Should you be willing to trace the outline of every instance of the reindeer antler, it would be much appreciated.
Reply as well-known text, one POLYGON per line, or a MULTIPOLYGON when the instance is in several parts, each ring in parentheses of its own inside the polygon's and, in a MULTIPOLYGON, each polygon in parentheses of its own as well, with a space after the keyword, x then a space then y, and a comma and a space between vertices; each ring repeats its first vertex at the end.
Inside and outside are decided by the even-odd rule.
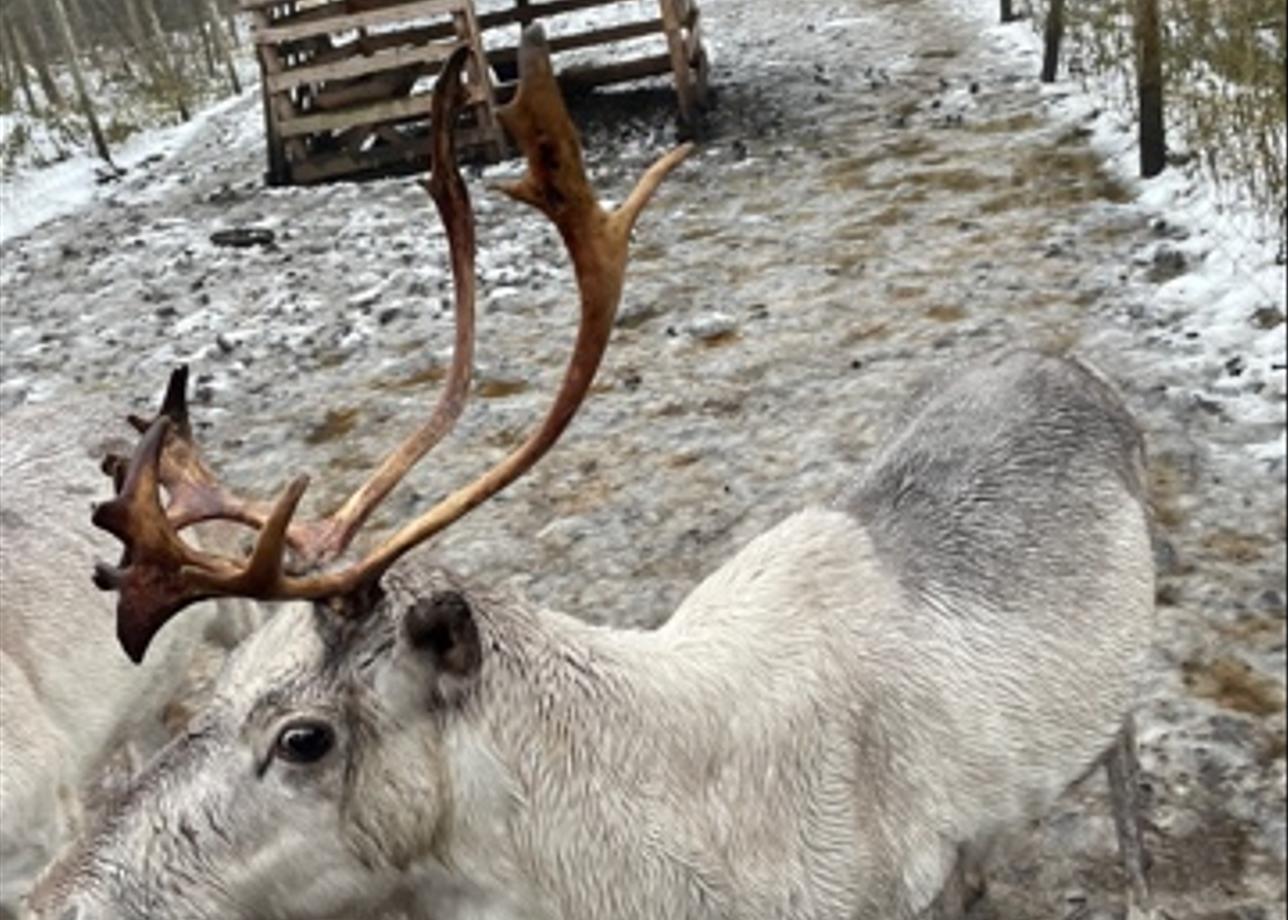
POLYGON ((451 372, 430 418, 401 444, 332 516, 318 521, 291 522, 309 479, 296 477, 272 505, 243 500, 226 489, 201 458, 192 435, 183 394, 186 371, 174 373, 161 412, 151 422, 133 421, 145 433, 128 465, 116 458, 105 465, 118 484, 118 496, 94 510, 94 523, 120 537, 126 548, 120 567, 98 565, 95 583, 118 592, 118 639, 133 660, 140 661, 153 636, 177 611, 198 600, 225 595, 264 599, 316 599, 345 596, 374 581, 400 556, 452 523, 523 474, 556 442, 586 395, 607 343, 622 290, 630 230, 661 181, 690 151, 687 145, 668 153, 646 172, 625 202, 612 213, 600 207, 585 176, 579 141, 558 89, 543 32, 536 26, 525 32, 520 51, 521 83, 515 99, 498 114, 527 157, 527 175, 504 191, 542 210, 557 226, 572 259, 581 299, 581 323, 561 387, 541 424, 521 446, 494 467, 411 521, 358 562, 343 568, 321 568, 341 555, 370 513, 406 473, 450 429, 461 412, 469 384, 473 351, 474 227, 468 196, 456 166, 452 136, 461 95, 460 76, 469 51, 461 47, 450 58, 435 89, 433 105, 434 165, 428 185, 448 234, 456 293, 456 338, 451 372), (250 556, 240 560, 198 551, 178 535, 184 526, 208 519, 232 520, 259 530, 250 556), (293 551, 297 570, 287 569, 287 547, 293 551), (163 486, 171 499, 165 507, 160 500, 163 486))

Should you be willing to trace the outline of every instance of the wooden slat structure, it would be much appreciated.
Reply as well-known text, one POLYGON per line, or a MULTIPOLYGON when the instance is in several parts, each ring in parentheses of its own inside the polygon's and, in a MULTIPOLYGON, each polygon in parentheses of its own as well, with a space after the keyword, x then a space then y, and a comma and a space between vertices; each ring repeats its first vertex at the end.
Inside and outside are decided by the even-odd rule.
POLYGON ((292 184, 392 174, 426 167, 431 80, 454 48, 467 43, 477 54, 466 75, 469 102, 457 142, 464 155, 494 161, 504 154, 506 142, 494 112, 497 100, 508 98, 514 87, 519 30, 534 22, 546 21, 557 68, 561 54, 581 59, 560 69, 560 80, 571 90, 673 74, 681 120, 691 123, 706 100, 708 69, 696 0, 589 0, 339 0, 240 0, 240 6, 250 16, 261 69, 270 184, 292 184), (610 24, 591 24, 593 9, 614 7, 610 24), (631 7, 635 17, 622 22, 624 7, 631 7), (587 58, 586 49, 602 49, 587 58))

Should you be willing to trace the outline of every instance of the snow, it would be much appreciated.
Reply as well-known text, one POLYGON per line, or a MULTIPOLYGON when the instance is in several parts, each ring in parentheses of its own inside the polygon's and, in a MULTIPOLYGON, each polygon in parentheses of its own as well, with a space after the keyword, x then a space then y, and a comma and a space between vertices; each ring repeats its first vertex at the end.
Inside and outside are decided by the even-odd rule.
MULTIPOLYGON (((21 170, 6 176, 0 187, 0 243, 28 233, 55 218, 73 214, 103 200, 106 195, 104 187, 117 179, 110 167, 90 151, 84 151, 53 165, 42 168, 21 170)), ((241 98, 259 90, 248 90, 240 97, 230 97, 198 111, 192 118, 182 124, 146 129, 134 134, 112 151, 113 163, 125 173, 148 161, 169 157, 182 150, 205 130, 212 118, 236 105, 241 98)), ((14 127, 10 118, 10 124, 0 124, 0 138, 14 127)))
MULTIPOLYGON (((1284 402, 1264 399, 1264 389, 1271 388, 1283 394, 1288 345, 1282 325, 1270 323, 1262 330, 1248 323, 1257 310, 1275 310, 1288 315, 1288 276, 1280 227, 1260 213, 1238 190, 1219 186, 1195 161, 1183 166, 1172 165, 1152 179, 1140 178, 1135 126, 1121 99, 1122 74, 1106 74, 1084 80, 1063 78, 1042 89, 1048 117, 1091 130, 1090 142, 1117 179, 1132 190, 1138 204, 1152 214, 1170 238, 1151 253, 1138 253, 1136 257, 1155 258, 1159 251, 1171 250, 1183 257, 1184 273, 1158 287, 1152 308, 1185 317, 1184 327, 1167 334, 1168 362, 1185 361, 1199 366, 1226 365, 1235 359, 1246 361, 1246 377, 1238 388, 1229 387, 1224 395, 1240 418, 1266 427, 1269 437, 1255 452, 1263 458, 1284 458, 1288 445, 1283 428, 1284 402)), ((1041 67, 1042 41, 1032 22, 1022 20, 1005 24, 996 21, 996 7, 971 0, 952 0, 960 14, 973 18, 1001 57, 1010 57, 1035 74, 1041 67)), ((1171 146, 1185 146, 1172 127, 1171 146)))

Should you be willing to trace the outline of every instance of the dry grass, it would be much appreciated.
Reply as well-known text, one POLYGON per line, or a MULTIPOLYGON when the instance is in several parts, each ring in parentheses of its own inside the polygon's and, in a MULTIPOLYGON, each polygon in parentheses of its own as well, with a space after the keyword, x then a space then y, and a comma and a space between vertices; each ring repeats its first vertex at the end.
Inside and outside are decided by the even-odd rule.
MULTIPOLYGON (((1288 92, 1283 62, 1288 43, 1285 38, 1285 7, 1282 0, 1162 0, 1166 108, 1171 154, 1195 158, 1220 185, 1249 196, 1266 216, 1277 222, 1283 235, 1288 201, 1285 129, 1288 92)), ((1123 105, 1134 110, 1132 0, 1092 0, 1066 4, 1068 35, 1064 59, 1073 75, 1109 75, 1120 88, 1123 105)), ((1047 0, 1037 0, 1033 20, 1039 30, 1045 20, 1047 0)))

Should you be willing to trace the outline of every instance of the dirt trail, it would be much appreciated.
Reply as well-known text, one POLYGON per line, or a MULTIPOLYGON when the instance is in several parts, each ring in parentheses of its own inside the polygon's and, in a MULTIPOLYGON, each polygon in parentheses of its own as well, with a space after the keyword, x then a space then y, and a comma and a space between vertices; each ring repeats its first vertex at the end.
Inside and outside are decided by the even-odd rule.
MULTIPOLYGON (((741 1, 706 4, 720 100, 699 150, 641 222, 623 316, 594 397, 557 451, 526 480, 466 521, 433 552, 451 564, 592 620, 653 625, 734 548, 793 509, 838 493, 918 380, 1007 342, 1079 348, 1121 382, 1150 435, 1158 517, 1162 628, 1142 724, 1157 886, 1175 920, 1284 918, 1284 462, 1265 449, 1283 426, 1241 423, 1222 400, 1242 384, 1232 372, 1169 359, 1186 321, 1150 309, 1158 269, 1148 257, 1165 233, 1101 167, 1079 126, 1047 120, 1032 76, 1005 62, 942 2, 741 1)), ((180 154, 127 177, 106 205, 51 224, 3 248, 4 326, 0 406, 106 388, 138 408, 159 389, 172 362, 193 361, 202 436, 232 480, 274 489, 299 468, 320 472, 313 500, 330 504, 391 439, 388 431, 426 404, 447 356, 449 294, 440 236, 423 195, 408 179, 310 190, 262 190, 259 107, 247 98, 180 154), (210 231, 251 222, 276 230, 275 248, 234 251, 211 246, 210 231)), ((480 391, 458 433, 382 514, 386 522, 478 470, 517 442, 552 390, 576 312, 554 234, 473 182, 481 229, 480 391)), ((1043 826, 999 855, 984 916, 1011 919, 1115 917, 1122 904, 1102 780, 1097 776, 1069 796, 1043 826)), ((666 93, 643 92, 579 105, 596 179, 612 198, 672 137, 666 93)), ((1263 398, 1281 407, 1283 387, 1263 398)))

